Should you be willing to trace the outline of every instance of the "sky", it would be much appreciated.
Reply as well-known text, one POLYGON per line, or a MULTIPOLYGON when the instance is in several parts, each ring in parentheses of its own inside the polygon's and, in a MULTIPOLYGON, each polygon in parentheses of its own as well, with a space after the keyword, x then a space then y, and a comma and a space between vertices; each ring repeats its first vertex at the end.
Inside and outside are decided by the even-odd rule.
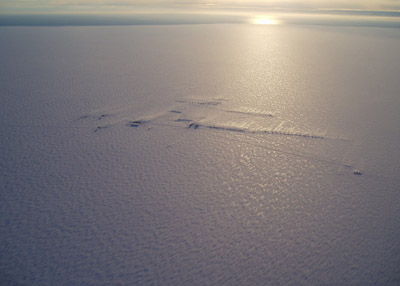
POLYGON ((336 0, 231 0, 95 0, 0 0, 0 26, 28 26, 35 25, 39 26, 56 25, 117 25, 170 24, 199 24, 216 23, 299 24, 340 25, 363 26, 383 26, 400 28, 400 0, 354 0, 350 1, 336 0))
POLYGON ((271 0, 175 0, 87 0, 83 1, 79 0, 0 0, 0 14, 33 14, 38 13, 42 14, 63 13, 73 14, 76 13, 99 13, 104 14, 111 13, 130 13, 160 11, 184 11, 193 10, 206 12, 211 11, 259 10, 259 9, 284 11, 289 10, 352 10, 375 11, 400 11, 400 0, 354 0, 350 1, 340 0, 287 0, 283 1, 271 0))

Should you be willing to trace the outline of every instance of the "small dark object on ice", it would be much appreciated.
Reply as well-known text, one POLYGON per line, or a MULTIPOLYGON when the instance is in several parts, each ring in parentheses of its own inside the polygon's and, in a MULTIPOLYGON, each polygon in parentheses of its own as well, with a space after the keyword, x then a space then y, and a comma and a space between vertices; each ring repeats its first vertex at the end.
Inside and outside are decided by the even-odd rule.
POLYGON ((196 129, 200 127, 198 124, 192 123, 190 124, 189 124, 188 128, 191 128, 196 129))
POLYGON ((353 169, 353 174, 358 175, 362 175, 362 173, 359 169, 355 169, 354 171, 353 169))
POLYGON ((130 121, 128 125, 128 126, 133 127, 137 127, 144 122, 140 121, 130 121))

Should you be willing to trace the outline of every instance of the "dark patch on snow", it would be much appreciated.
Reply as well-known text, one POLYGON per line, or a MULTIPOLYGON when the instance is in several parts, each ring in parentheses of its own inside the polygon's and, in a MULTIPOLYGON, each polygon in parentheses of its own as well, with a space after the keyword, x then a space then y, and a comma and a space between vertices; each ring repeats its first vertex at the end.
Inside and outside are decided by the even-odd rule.
POLYGON ((176 119, 175 122, 190 122, 193 120, 187 119, 176 119))
POLYGON ((188 128, 193 129, 197 129, 201 126, 200 125, 195 123, 192 123, 188 125, 188 128))
POLYGON ((233 110, 221 110, 221 111, 229 113, 241 114, 245 115, 261 117, 273 117, 273 115, 268 113, 254 112, 249 112, 233 110))
POLYGON ((246 131, 247 130, 236 128, 227 127, 215 126, 204 126, 207 128, 221 130, 235 132, 240 132, 242 133, 246 131))
POLYGON ((143 121, 135 120, 137 121, 130 121, 127 125, 130 127, 137 127, 141 125, 142 123, 143 125, 143 121))
POLYGON ((100 120, 106 117, 112 116, 108 114, 101 114, 98 118, 98 120, 100 120))
POLYGON ((176 100, 176 102, 181 103, 191 104, 198 105, 210 105, 215 106, 221 104, 221 102, 219 101, 214 101, 192 100, 176 100))
POLYGON ((107 126, 100 126, 96 127, 93 131, 95 133, 103 129, 107 128, 107 126))

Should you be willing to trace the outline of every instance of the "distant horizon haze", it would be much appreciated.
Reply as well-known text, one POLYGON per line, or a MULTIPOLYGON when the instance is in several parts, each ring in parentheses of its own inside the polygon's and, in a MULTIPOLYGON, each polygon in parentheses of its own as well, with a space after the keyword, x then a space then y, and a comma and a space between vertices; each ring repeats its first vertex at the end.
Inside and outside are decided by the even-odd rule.
POLYGON ((164 13, 173 14, 185 13, 226 14, 237 14, 249 12, 319 12, 336 13, 339 11, 349 11, 352 13, 370 13, 374 14, 389 13, 394 13, 398 16, 400 12, 400 2, 391 0, 370 0, 366 1, 358 0, 349 1, 335 0, 331 1, 325 0, 289 0, 285 1, 267 0, 262 1, 258 0, 252 0, 248 1, 240 0, 235 1, 229 0, 216 0, 212 1, 200 0, 191 1, 175 0, 93 0, 86 1, 74 0, 34 0, 30 1, 0 0, 0 15, 52 14, 96 14, 104 15, 148 13, 164 13))
POLYGON ((83 11, 79 13, 62 13, 58 12, 46 13, 22 13, 0 14, 0 26, 107 26, 130 25, 166 25, 189 24, 272 24, 307 25, 383 27, 400 28, 400 12, 394 11, 368 11, 346 10, 273 10, 263 9, 255 11, 247 10, 234 10, 230 9, 224 10, 205 11, 200 9, 160 10, 139 10, 135 11, 128 11, 124 13, 117 12, 113 13, 100 13, 87 11, 83 11))

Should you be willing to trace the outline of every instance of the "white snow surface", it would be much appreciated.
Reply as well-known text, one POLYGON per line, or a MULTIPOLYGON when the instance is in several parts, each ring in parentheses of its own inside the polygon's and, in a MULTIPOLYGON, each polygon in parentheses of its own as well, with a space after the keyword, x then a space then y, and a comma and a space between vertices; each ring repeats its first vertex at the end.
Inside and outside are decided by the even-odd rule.
POLYGON ((0 27, 0 71, 1 117, 0 160, 1 206, 0 253, 1 285, 346 285, 400 285, 400 30, 387 28, 249 25, 222 25, 201 25, 101 27, 0 27))

